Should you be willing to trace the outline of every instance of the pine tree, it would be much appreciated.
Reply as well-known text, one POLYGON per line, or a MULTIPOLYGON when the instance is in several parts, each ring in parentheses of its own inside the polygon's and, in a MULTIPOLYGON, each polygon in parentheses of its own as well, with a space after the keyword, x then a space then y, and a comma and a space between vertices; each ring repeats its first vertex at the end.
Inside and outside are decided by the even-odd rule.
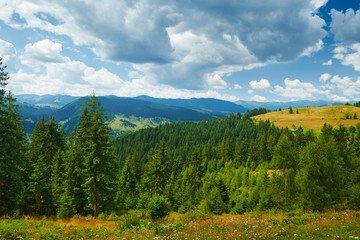
POLYGON ((43 115, 40 121, 36 125, 31 140, 29 151, 29 156, 28 158, 30 163, 28 188, 31 202, 26 203, 32 210, 35 215, 51 215, 55 214, 56 204, 53 193, 53 167, 55 163, 55 157, 58 152, 64 149, 65 145, 64 132, 60 127, 60 125, 52 116, 47 123, 43 115))
POLYGON ((135 209, 137 205, 137 184, 135 174, 129 163, 131 161, 126 161, 119 179, 118 185, 118 189, 116 199, 117 204, 119 208, 120 209, 124 209, 128 210, 131 209, 135 209))
POLYGON ((328 207, 334 202, 340 203, 340 200, 343 195, 343 170, 342 161, 339 150, 333 136, 321 135, 317 141, 309 143, 303 150, 302 154, 300 156, 299 170, 297 175, 296 180, 301 190, 303 202, 303 206, 312 210, 321 210, 326 207, 328 207))
POLYGON ((26 136, 23 131, 22 120, 19 112, 19 108, 13 95, 9 92, 5 95, 5 90, 1 88, 2 87, 6 86, 7 74, 3 72, 5 67, 1 67, 2 62, 0 58, 0 134, 0 215, 13 214, 19 209, 20 200, 23 189, 23 175, 25 149, 26 141, 26 136))
POLYGON ((168 165, 169 163, 169 159, 165 145, 165 141, 162 140, 160 147, 154 154, 149 155, 149 159, 142 179, 142 185, 143 191, 151 195, 157 194, 162 195, 164 190, 167 183, 169 171, 168 165))
POLYGON ((272 158, 273 163, 276 167, 282 171, 282 175, 284 180, 284 192, 285 208, 289 207, 288 206, 288 202, 291 195, 290 193, 292 182, 291 176, 292 171, 296 166, 296 160, 295 162, 296 157, 294 149, 291 142, 286 134, 282 134, 274 150, 273 159, 272 158))
POLYGON ((289 109, 289 113, 292 114, 294 113, 292 107, 290 105, 289 109))
POLYGON ((84 177, 85 181, 82 186, 87 196, 87 206, 89 210, 91 209, 95 217, 97 217, 98 213, 109 209, 113 209, 113 204, 115 192, 115 163, 109 136, 110 131, 106 121, 106 117, 103 112, 104 111, 101 105, 94 93, 89 102, 85 104, 84 110, 81 116, 76 141, 79 141, 82 153, 82 157, 84 162, 84 177))

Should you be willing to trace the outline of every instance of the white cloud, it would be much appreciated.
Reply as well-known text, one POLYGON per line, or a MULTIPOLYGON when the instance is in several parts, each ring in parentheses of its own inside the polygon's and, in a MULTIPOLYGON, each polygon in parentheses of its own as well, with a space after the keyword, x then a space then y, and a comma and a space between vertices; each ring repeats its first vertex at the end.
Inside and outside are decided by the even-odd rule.
POLYGON ((132 71, 128 73, 128 77, 133 79, 134 78, 140 78, 143 76, 136 71, 132 71))
POLYGON ((334 53, 334 58, 339 59, 343 65, 348 66, 352 65, 353 67, 356 71, 360 71, 360 43, 355 43, 345 47, 339 47, 335 48, 334 53))
POLYGON ((250 101, 264 102, 268 102, 267 101, 266 97, 261 96, 257 95, 253 96, 251 99, 250 97, 250 101))
POLYGON ((25 52, 20 58, 22 64, 32 67, 36 69, 36 71, 40 71, 40 67, 46 65, 46 64, 59 63, 69 62, 70 60, 69 58, 65 57, 60 54, 62 50, 62 44, 58 43, 55 43, 48 39, 44 39, 44 40, 37 42, 33 44, 30 43, 25 46, 25 52))
POLYGON ((213 88, 218 89, 225 88, 227 85, 227 83, 222 79, 220 75, 215 73, 216 74, 210 74, 206 76, 206 83, 208 86, 208 88, 213 88))
POLYGON ((124 82, 123 81, 119 76, 108 71, 107 69, 103 68, 97 71, 93 68, 92 67, 88 67, 84 72, 82 79, 90 84, 92 87, 104 89, 111 89, 118 88, 122 86, 124 82))
POLYGON ((250 94, 252 94, 254 91, 255 90, 249 89, 248 92, 250 94))
POLYGON ((286 78, 284 81, 285 87, 284 87, 277 85, 273 88, 275 88, 273 92, 278 95, 285 97, 291 98, 308 99, 313 99, 315 98, 314 94, 329 94, 329 90, 323 91, 316 88, 312 83, 306 82, 302 82, 298 79, 294 80, 290 80, 290 78, 286 78))
POLYGON ((329 59, 327 62, 323 62, 322 65, 329 66, 333 64, 332 59, 329 59))
POLYGON ((341 91, 345 96, 355 98, 356 96, 357 98, 360 93, 360 76, 356 81, 352 81, 351 78, 346 76, 342 78, 338 75, 336 75, 329 81, 335 85, 337 89, 341 91))
POLYGON ((262 78, 262 79, 258 81, 254 80, 249 82, 249 85, 252 87, 250 88, 257 89, 266 89, 271 87, 271 85, 267 79, 262 78))
POLYGON ((334 9, 331 10, 331 16, 332 20, 330 25, 331 31, 335 36, 335 40, 348 44, 357 43, 355 42, 360 42, 360 10, 354 11, 353 9, 349 8, 345 13, 338 11, 334 9))
POLYGON ((241 89, 242 87, 242 86, 238 84, 234 84, 234 88, 237 89, 241 89))
POLYGON ((331 75, 329 73, 325 73, 321 75, 319 80, 321 81, 319 82, 325 82, 331 78, 331 75))
POLYGON ((221 78, 224 74, 265 65, 269 63, 294 61, 299 57, 321 49, 321 39, 326 36, 325 21, 316 14, 319 8, 327 3, 326 1, 302 0, 268 2, 244 1, 228 1, 224 2, 208 1, 154 1, 148 0, 126 1, 107 0, 101 1, 90 0, 84 1, 27 0, 5 0, 0 3, 0 20, 12 27, 19 29, 32 28, 70 37, 76 45, 84 45, 91 48, 103 60, 134 63, 134 68, 153 82, 161 83, 180 88, 198 89, 219 88, 226 86, 221 78))
POLYGON ((304 50, 302 54, 302 56, 309 56, 313 53, 315 53, 321 50, 322 49, 323 49, 324 44, 322 40, 319 40, 316 45, 312 46, 310 46, 305 49, 304 50))
POLYGON ((0 56, 3 60, 3 62, 7 62, 10 58, 15 57, 17 53, 15 48, 13 44, 8 42, 1 39, 0 40, 0 56))
POLYGON ((349 99, 345 97, 332 94, 333 95, 329 95, 330 98, 335 102, 347 102, 351 101, 349 99))

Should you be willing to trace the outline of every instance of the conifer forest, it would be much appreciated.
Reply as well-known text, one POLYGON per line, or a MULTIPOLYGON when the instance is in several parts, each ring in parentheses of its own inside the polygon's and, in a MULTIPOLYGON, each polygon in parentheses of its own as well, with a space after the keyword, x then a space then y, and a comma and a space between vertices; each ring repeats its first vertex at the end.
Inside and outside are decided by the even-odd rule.
POLYGON ((325 124, 319 133, 299 128, 294 131, 276 127, 268 121, 254 122, 250 117, 267 111, 263 109, 255 109, 244 114, 234 113, 224 118, 217 118, 196 122, 178 122, 166 123, 154 128, 147 128, 111 139, 106 117, 102 105, 93 93, 84 106, 78 123, 71 133, 65 134, 60 123, 54 117, 40 119, 30 137, 24 133, 22 117, 14 95, 5 88, 9 78, 1 62, 0 71, 0 216, 14 216, 19 215, 67 217, 106 214, 130 210, 150 208, 148 203, 165 201, 169 211, 183 213, 194 210, 199 210, 217 215, 225 213, 241 214, 254 211, 279 210, 290 211, 298 209, 313 211, 356 209, 360 204, 360 125, 350 129, 341 126, 336 128, 325 124))

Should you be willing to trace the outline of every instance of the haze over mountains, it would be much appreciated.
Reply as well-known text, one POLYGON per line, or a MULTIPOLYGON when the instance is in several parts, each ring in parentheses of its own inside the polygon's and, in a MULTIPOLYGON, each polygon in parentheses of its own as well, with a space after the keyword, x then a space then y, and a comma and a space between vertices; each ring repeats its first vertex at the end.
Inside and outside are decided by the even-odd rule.
MULTIPOLYGON (((100 96, 98 101, 102 102, 104 109, 111 127, 114 131, 121 134, 125 132, 129 132, 146 127, 156 126, 165 122, 182 121, 198 121, 207 120, 216 117, 223 117, 233 112, 237 112, 244 113, 248 110, 260 107, 273 110, 281 108, 285 109, 291 106, 296 108, 305 107, 312 107, 338 105, 344 103, 335 103, 323 101, 307 101, 285 102, 266 102, 244 101, 233 102, 210 98, 173 99, 155 98, 143 95, 134 98, 111 96, 100 96)), ((62 123, 66 132, 71 133, 74 127, 77 123, 85 102, 90 97, 78 97, 66 95, 17 95, 18 102, 21 104, 22 114, 25 121, 25 127, 30 134, 37 121, 39 121, 42 115, 46 117, 53 116, 62 123)))

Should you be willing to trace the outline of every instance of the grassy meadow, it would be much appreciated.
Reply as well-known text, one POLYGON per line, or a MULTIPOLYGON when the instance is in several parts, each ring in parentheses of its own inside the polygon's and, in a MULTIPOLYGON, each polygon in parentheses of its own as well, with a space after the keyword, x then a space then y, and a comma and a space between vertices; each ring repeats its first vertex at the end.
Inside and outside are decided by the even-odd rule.
POLYGON ((156 223, 151 222, 144 212, 136 211, 117 217, 111 217, 100 219, 86 218, 56 219, 32 219, 28 220, 4 218, 0 220, 0 239, 7 239, 360 239, 360 212, 352 211, 332 211, 321 213, 279 213, 259 212, 237 215, 225 214, 221 216, 202 214, 195 211, 184 214, 172 213, 165 219, 156 223))
POLYGON ((292 114, 289 113, 289 109, 278 111, 268 113, 252 117, 253 119, 258 121, 261 120, 265 121, 268 120, 272 122, 276 126, 281 128, 282 127, 294 128, 295 127, 301 126, 306 129, 311 129, 316 131, 320 131, 324 124, 329 124, 335 127, 339 126, 341 124, 345 126, 345 127, 356 126, 357 123, 360 123, 360 119, 353 119, 354 113, 360 118, 360 108, 354 106, 343 105, 339 106, 312 107, 293 109, 294 113, 292 114), (298 114, 295 112, 298 110, 298 114))

